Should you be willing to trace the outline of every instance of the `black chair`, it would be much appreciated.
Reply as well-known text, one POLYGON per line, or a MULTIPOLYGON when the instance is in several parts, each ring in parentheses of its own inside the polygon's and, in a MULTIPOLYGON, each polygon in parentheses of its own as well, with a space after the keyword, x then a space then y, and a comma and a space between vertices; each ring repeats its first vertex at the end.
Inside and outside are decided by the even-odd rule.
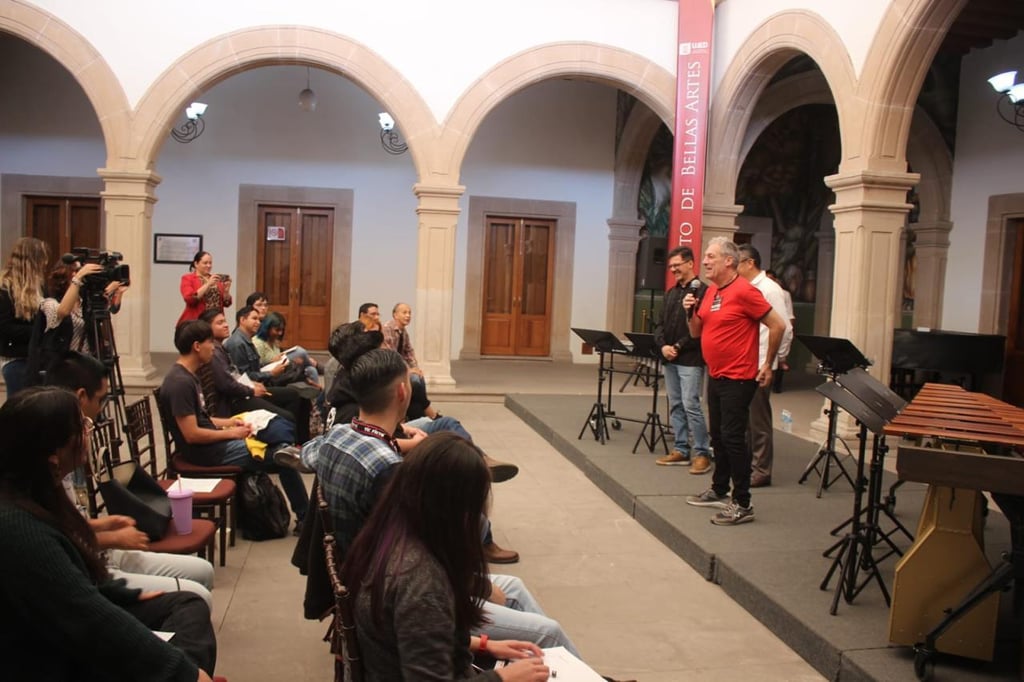
POLYGON ((327 572, 330 580, 334 597, 333 618, 328 634, 331 645, 331 653, 335 655, 335 682, 364 682, 365 674, 354 621, 350 592, 342 583, 339 570, 338 553, 330 511, 318 482, 314 482, 314 496, 324 533, 323 539, 327 572))

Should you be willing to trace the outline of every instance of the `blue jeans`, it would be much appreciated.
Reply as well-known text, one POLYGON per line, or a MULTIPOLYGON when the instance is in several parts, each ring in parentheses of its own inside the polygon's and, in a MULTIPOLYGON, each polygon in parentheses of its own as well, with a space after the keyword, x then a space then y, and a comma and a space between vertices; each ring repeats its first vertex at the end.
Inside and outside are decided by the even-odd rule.
POLYGON ((709 452, 709 436, 701 404, 705 368, 700 366, 689 366, 666 363, 663 367, 666 388, 670 409, 670 422, 674 435, 674 449, 684 455, 690 454, 689 435, 693 438, 692 454, 708 456, 709 452))
MULTIPOLYGON (((302 521, 308 510, 309 500, 304 481, 298 471, 285 467, 281 467, 273 463, 271 453, 283 445, 291 445, 290 441, 266 441, 263 437, 271 427, 269 426, 258 433, 256 437, 268 444, 266 457, 262 459, 253 458, 244 440, 237 439, 226 442, 224 455, 221 464, 238 466, 247 471, 264 471, 278 474, 286 496, 298 521, 302 521)), ((269 423, 281 422, 288 425, 294 435, 294 429, 288 421, 281 419, 274 419, 269 423)))
POLYGON ((428 417, 423 417, 405 422, 404 425, 420 429, 429 435, 434 433, 446 431, 452 432, 469 441, 472 442, 472 438, 468 432, 458 420, 452 417, 446 416, 441 416, 436 419, 432 419, 428 417))
POLYGON ((543 648, 563 646, 575 656, 581 656, 558 622, 546 616, 539 604, 520 579, 512 576, 491 574, 489 577, 492 583, 500 588, 506 596, 505 605, 499 605, 485 600, 482 605, 485 615, 490 622, 473 628, 470 633, 477 635, 487 633, 493 640, 520 640, 532 642, 543 648))
POLYGON ((1 368, 6 387, 6 396, 8 399, 23 388, 25 383, 25 374, 27 363, 27 358, 13 358, 1 368))

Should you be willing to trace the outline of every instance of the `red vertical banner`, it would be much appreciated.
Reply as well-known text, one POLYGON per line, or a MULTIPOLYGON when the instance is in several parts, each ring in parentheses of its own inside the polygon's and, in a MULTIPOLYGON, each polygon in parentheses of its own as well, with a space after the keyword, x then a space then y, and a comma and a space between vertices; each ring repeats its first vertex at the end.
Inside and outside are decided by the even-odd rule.
MULTIPOLYGON (((713 0, 678 0, 678 37, 676 113, 674 138, 672 193, 668 239, 668 250, 684 245, 691 247, 699 263, 702 252, 702 219, 706 158, 707 130, 709 115, 709 95, 711 80, 711 51, 714 7, 713 0)), ((673 286, 675 281, 671 273, 666 272, 666 288, 673 286)))

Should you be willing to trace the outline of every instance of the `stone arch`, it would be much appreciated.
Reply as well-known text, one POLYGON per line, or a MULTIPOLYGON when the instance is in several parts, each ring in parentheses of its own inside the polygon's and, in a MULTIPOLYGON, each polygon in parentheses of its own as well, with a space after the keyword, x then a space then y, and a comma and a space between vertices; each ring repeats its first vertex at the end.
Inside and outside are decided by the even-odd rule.
POLYGON ((904 173, 906 169, 906 149, 917 98, 928 70, 951 25, 968 0, 893 0, 884 16, 869 50, 857 89, 858 99, 865 105, 856 140, 845 157, 851 163, 856 156, 861 167, 904 173))
POLYGON ((853 115, 856 79, 849 55, 838 33, 820 15, 804 10, 794 10, 773 15, 753 31, 732 61, 713 98, 709 127, 708 176, 705 193, 705 205, 732 205, 735 200, 735 188, 740 165, 740 149, 756 103, 772 77, 791 58, 801 53, 813 58, 827 82, 837 109, 842 147, 847 148, 849 123, 853 115))
POLYGON ((636 218, 638 197, 645 164, 651 144, 663 121, 648 107, 642 105, 633 107, 624 127, 618 146, 614 167, 614 177, 613 216, 619 218, 636 218))
POLYGON ((672 127, 674 118, 676 80, 674 75, 645 58, 618 48, 589 43, 559 43, 534 47, 504 60, 483 75, 463 93, 445 120, 433 171, 440 176, 448 176, 453 184, 457 182, 463 159, 477 129, 486 116, 511 95, 535 83, 558 77, 579 77, 608 84, 636 97, 655 113, 660 120, 672 127))
POLYGON ((780 116, 800 106, 812 104, 834 104, 833 99, 827 83, 820 71, 815 70, 795 75, 766 88, 759 99, 751 116, 747 126, 737 160, 737 171, 742 168, 748 154, 762 133, 780 116))
POLYGON ((199 93, 237 73, 267 65, 296 64, 313 66, 334 72, 357 83, 393 114, 408 145, 413 162, 421 178, 426 176, 428 154, 426 149, 437 134, 437 123, 421 96, 398 71, 370 49, 347 37, 316 28, 297 26, 274 26, 243 29, 211 39, 182 56, 153 83, 139 102, 135 118, 131 154, 124 162, 131 171, 151 169, 174 121, 184 106, 199 93))
POLYGON ((13 0, 0 0, 0 30, 15 36, 44 51, 57 61, 75 78, 93 107, 102 130, 108 161, 118 156, 127 141, 130 127, 131 109, 120 82, 100 53, 80 34, 51 14, 26 3, 13 0))

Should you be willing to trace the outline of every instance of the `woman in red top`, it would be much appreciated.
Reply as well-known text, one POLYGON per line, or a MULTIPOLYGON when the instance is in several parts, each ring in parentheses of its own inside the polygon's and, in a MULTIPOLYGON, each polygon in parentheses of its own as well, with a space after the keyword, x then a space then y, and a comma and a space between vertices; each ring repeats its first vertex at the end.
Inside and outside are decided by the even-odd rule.
POLYGON ((212 274, 213 261, 209 252, 201 251, 194 256, 189 272, 181 277, 180 290, 186 306, 177 323, 198 319, 203 312, 210 309, 223 309, 231 306, 233 301, 230 292, 231 279, 227 275, 212 274))

